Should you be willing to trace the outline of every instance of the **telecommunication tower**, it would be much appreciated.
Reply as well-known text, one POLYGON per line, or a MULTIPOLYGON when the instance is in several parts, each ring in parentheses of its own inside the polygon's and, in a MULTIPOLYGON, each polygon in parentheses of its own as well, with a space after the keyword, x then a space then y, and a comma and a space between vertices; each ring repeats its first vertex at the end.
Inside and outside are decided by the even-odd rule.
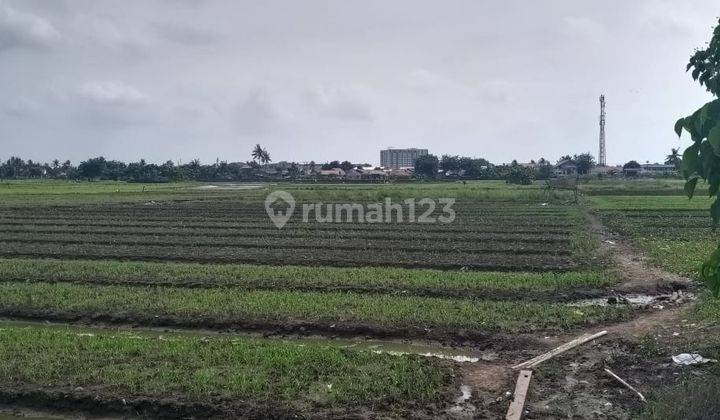
POLYGON ((599 140, 599 144, 598 165, 603 167, 606 166, 606 148, 605 125, 606 118, 605 107, 605 96, 601 95, 599 99, 600 103, 600 112, 599 123, 600 127, 599 140))

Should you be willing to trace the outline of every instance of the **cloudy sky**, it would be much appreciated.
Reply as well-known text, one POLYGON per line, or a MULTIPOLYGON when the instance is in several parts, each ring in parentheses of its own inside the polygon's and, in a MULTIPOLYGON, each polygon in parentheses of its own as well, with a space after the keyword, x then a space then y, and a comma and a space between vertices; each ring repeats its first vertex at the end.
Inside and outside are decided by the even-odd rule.
POLYGON ((690 53, 708 41, 720 10, 717 0, 551 0, 443 1, 397 0, 261 0, 0 0, 0 160, 15 155, 36 160, 69 159, 75 162, 99 154, 111 159, 186 162, 196 157, 205 162, 247 160, 255 142, 266 146, 274 160, 378 162, 381 147, 425 147, 433 153, 484 157, 496 162, 547 158, 554 161, 564 153, 597 152, 599 93, 606 93, 608 106, 608 163, 661 160, 678 141, 672 131, 673 122, 710 98, 684 71, 690 53))

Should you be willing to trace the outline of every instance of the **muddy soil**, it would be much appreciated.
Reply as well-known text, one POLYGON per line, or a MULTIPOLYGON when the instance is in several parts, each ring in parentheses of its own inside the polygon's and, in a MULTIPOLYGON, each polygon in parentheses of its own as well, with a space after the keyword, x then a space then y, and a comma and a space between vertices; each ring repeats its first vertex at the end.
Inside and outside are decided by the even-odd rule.
POLYGON ((670 299, 654 303, 653 310, 644 312, 631 321, 552 336, 529 335, 526 339, 534 339, 538 345, 534 348, 519 346, 509 351, 499 351, 494 361, 463 366, 463 382, 471 387, 471 397, 446 414, 453 418, 503 418, 511 401, 518 372, 511 368, 514 364, 530 359, 574 338, 585 332, 609 331, 606 336, 575 348, 542 364, 534 369, 524 414, 525 419, 568 418, 605 418, 628 419, 638 414, 644 405, 637 396, 603 371, 607 367, 649 397, 656 391, 676 383, 689 368, 673 364, 669 357, 673 351, 687 350, 687 340, 700 333, 705 327, 689 324, 681 318, 692 302, 689 296, 698 286, 693 281, 650 265, 646 256, 636 250, 631 242, 606 230, 595 216, 589 215, 593 232, 601 239, 601 245, 596 260, 608 264, 621 280, 610 293, 622 294, 633 293, 647 295, 669 294, 670 299), (649 350, 644 343, 648 339, 654 340, 654 350, 649 350))

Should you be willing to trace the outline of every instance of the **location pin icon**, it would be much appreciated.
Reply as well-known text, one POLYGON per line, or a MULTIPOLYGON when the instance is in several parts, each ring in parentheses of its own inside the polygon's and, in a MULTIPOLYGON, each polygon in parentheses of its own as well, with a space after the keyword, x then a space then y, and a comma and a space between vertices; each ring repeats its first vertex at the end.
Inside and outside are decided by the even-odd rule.
POLYGON ((286 224, 292 216, 295 208, 295 199, 291 194, 285 191, 279 190, 278 191, 274 191, 267 195, 265 202, 265 208, 269 217, 275 226, 280 229, 286 225, 286 224), (273 208, 273 203, 283 201, 288 205, 285 211, 273 208))

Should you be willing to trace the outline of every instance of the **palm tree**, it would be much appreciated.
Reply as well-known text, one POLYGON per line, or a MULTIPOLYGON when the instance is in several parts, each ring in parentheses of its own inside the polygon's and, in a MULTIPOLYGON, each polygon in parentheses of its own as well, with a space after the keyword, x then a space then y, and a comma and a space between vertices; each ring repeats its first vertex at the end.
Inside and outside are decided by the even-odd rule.
POLYGON ((253 159, 254 160, 258 160, 262 161, 265 151, 259 144, 256 144, 255 148, 252 150, 251 155, 253 159))
POLYGON ((265 165, 272 161, 272 160, 269 154, 266 149, 262 149, 262 152, 260 157, 260 161, 265 165))
POLYGON ((667 155, 665 160, 665 164, 668 165, 674 165, 677 170, 680 166, 682 161, 681 157, 679 153, 679 149, 675 148, 671 148, 671 154, 667 155))

